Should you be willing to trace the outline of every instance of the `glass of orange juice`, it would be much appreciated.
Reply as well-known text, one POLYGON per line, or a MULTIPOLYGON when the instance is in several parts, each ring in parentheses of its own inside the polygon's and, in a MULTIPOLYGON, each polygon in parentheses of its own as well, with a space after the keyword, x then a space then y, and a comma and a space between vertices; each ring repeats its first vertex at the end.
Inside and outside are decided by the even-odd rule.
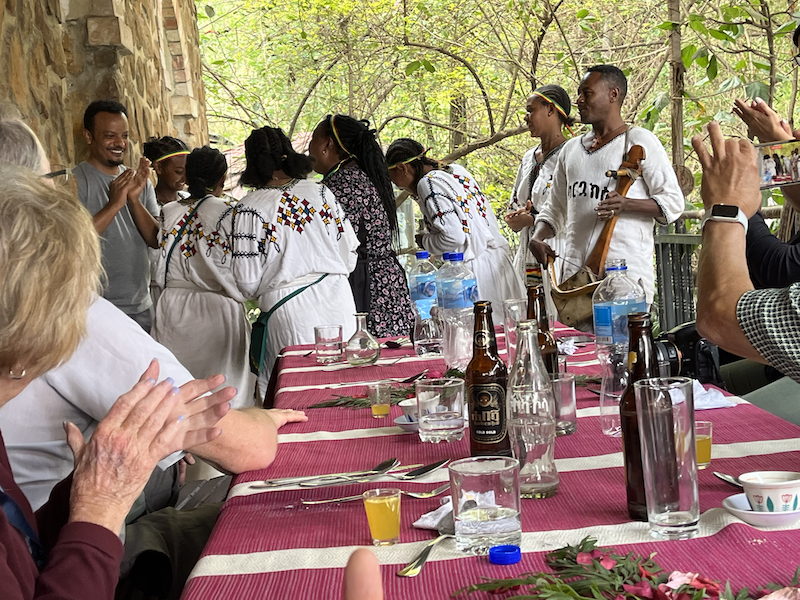
POLYGON ((697 462, 698 469, 705 469, 710 463, 711 459, 712 437, 712 423, 709 421, 695 421, 695 431, 697 462))
POLYGON ((384 546, 396 544, 399 540, 400 520, 400 505, 401 493, 399 489, 382 488, 365 491, 363 495, 365 509, 374 546, 384 546))
POLYGON ((391 384, 387 383, 376 383, 368 385, 368 395, 371 407, 373 418, 385 418, 389 415, 391 406, 391 384))

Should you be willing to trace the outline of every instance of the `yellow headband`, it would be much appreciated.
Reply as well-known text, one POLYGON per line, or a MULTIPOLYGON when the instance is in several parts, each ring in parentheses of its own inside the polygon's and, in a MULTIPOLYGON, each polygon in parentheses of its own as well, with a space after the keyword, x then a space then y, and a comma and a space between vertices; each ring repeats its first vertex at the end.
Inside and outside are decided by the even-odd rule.
MULTIPOLYGON (((550 98, 537 91, 533 91, 532 94, 533 95, 541 98, 554 107, 565 119, 569 119, 569 117, 562 107, 550 98)), ((572 135, 574 135, 573 131, 568 124, 565 123, 565 126, 572 135)))
POLYGON ((177 156, 184 155, 188 155, 191 153, 187 150, 180 150, 182 151, 178 151, 167 154, 163 156, 162 156, 155 161, 153 162, 157 163, 168 159, 177 156))
POLYGON ((330 121, 331 129, 337 143, 348 156, 352 158, 356 158, 356 156, 349 151, 345 146, 342 141, 339 135, 335 125, 335 115, 332 115, 330 121))
POLYGON ((410 163, 416 160, 420 159, 425 156, 428 151, 432 149, 429 147, 421 153, 417 155, 401 161, 399 161, 389 166, 388 165, 388 169, 393 169, 400 165, 410 163))

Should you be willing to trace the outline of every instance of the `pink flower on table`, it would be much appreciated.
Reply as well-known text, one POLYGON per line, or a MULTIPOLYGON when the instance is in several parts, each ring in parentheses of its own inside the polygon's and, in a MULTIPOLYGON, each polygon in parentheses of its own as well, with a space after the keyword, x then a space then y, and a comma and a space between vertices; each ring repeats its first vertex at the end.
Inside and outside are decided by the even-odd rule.
POLYGON ((682 573, 674 570, 669 576, 666 587, 672 590, 676 590, 683 585, 689 585, 698 574, 692 573, 682 573))
POLYGON ((647 578, 648 579, 654 579, 656 578, 656 574, 651 572, 645 568, 645 567, 640 564, 639 565, 639 569, 640 575, 643 579, 647 578))
POLYGON ((427 373, 427 374, 425 378, 428 379, 435 379, 442 378, 444 374, 440 371, 432 370, 427 373))
POLYGON ((774 591, 767 595, 763 596, 761 600, 800 600, 800 588, 792 587, 786 587, 774 591))
POLYGON ((592 561, 596 559, 603 568, 609 570, 616 566, 617 562, 607 554, 597 549, 595 549, 590 552, 581 552, 577 554, 576 561, 579 564, 588 565, 592 564, 592 561))
POLYGON ((591 553, 585 552, 578 552, 576 559, 577 564, 588 565, 592 565, 592 557, 591 553))
POLYGON ((635 584, 623 584, 623 589, 630 594, 638 597, 650 599, 654 599, 654 590, 648 581, 643 579, 635 584))

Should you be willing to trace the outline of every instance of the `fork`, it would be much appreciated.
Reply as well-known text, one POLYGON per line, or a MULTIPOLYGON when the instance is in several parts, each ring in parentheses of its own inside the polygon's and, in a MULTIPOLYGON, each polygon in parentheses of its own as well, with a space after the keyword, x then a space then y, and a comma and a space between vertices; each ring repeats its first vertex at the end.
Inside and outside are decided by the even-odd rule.
MULTIPOLYGON (((423 492, 412 492, 404 490, 400 490, 401 494, 417 499, 422 499, 431 498, 439 495, 450 488, 450 484, 448 483, 432 490, 423 492)), ((319 500, 301 500, 302 505, 314 505, 330 503, 341 503, 360 500, 364 497, 361 495, 356 495, 347 497, 319 500)))

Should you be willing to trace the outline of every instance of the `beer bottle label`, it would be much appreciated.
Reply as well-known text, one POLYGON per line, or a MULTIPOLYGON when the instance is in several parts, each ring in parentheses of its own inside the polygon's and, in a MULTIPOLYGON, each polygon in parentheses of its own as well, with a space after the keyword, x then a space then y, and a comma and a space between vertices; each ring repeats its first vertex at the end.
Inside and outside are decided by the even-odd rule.
POLYGON ((474 333, 474 348, 489 349, 489 332, 482 330, 480 330, 474 333))
POLYGON ((470 434, 473 441, 483 444, 494 444, 502 442, 506 438, 507 430, 505 408, 505 389, 499 383, 488 383, 469 386, 470 434))

